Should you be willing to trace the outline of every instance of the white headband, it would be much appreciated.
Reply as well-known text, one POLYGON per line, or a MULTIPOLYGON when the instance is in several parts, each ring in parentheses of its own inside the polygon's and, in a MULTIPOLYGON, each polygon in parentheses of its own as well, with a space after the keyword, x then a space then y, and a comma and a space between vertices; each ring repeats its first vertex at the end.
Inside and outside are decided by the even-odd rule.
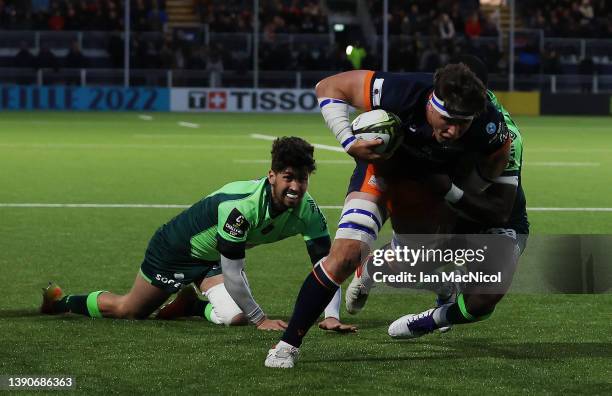
POLYGON ((474 120, 474 115, 464 115, 455 113, 451 113, 444 107, 444 102, 435 95, 435 92, 432 92, 432 95, 429 101, 433 108, 442 115, 449 118, 455 119, 470 120, 474 120))

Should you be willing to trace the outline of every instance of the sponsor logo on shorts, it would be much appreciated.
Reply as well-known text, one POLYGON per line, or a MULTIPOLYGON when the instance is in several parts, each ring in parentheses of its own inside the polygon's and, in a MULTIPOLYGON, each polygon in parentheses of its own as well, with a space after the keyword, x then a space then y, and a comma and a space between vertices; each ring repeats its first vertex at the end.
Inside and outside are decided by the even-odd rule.
POLYGON ((160 274, 156 274, 155 277, 156 280, 164 284, 170 285, 176 288, 180 288, 182 284, 182 283, 177 281, 173 279, 171 279, 165 276, 160 274))

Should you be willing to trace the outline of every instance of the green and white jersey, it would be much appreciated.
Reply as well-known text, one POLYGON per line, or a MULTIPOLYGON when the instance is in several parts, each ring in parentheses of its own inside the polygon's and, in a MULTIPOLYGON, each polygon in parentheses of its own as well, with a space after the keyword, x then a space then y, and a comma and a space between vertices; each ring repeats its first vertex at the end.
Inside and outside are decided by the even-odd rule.
POLYGON ((503 176, 520 176, 521 166, 522 168, 523 140, 519 129, 507 110, 500 103, 492 91, 487 90, 488 97, 492 104, 503 114, 504 120, 508 128, 512 142, 510 152, 510 158, 507 166, 502 175, 503 176))
POLYGON ((503 114, 504 120, 508 128, 512 142, 510 152, 510 158, 502 176, 518 176, 518 183, 517 192, 512 212, 506 227, 514 229, 519 233, 524 234, 529 234, 529 224, 526 209, 526 200, 521 181, 521 172, 523 156, 523 140, 519 129, 517 125, 511 117, 508 111, 503 107, 494 94, 494 93, 488 90, 487 95, 492 104, 503 114))
POLYGON ((244 258, 244 250, 250 247, 274 242, 300 234, 307 243, 314 240, 324 240, 329 247, 329 234, 325 218, 312 197, 306 192, 299 207, 288 209, 274 216, 271 212, 271 187, 266 177, 258 180, 232 182, 220 188, 177 216, 158 230, 158 234, 167 243, 170 250, 183 257, 190 257, 197 260, 218 261, 221 253, 228 258, 244 258))

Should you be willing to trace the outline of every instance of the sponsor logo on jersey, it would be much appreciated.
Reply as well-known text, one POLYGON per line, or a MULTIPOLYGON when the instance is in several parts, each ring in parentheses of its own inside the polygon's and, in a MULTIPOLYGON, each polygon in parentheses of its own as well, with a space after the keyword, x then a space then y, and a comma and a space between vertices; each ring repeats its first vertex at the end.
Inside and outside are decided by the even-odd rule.
POLYGON ((496 133, 498 128, 494 122, 491 122, 486 125, 486 132, 490 135, 492 135, 496 133))
POLYGON ((385 189, 385 184, 383 179, 374 175, 371 175, 368 181, 368 184, 382 191, 385 189))
POLYGON ((373 107, 380 106, 382 98, 382 91, 384 80, 385 79, 379 78, 378 78, 374 80, 373 86, 372 105, 373 107))
POLYGON ((493 136, 489 140, 489 144, 493 143, 497 140, 502 145, 510 137, 509 130, 504 122, 500 121, 496 127, 494 123, 489 123, 487 126, 487 133, 493 136), (493 128, 495 128, 495 133, 492 134, 488 132, 490 124, 493 124, 493 128))
POLYGON ((313 213, 317 214, 321 222, 321 231, 325 230, 327 227, 327 222, 325 217, 322 213, 320 209, 313 200, 309 198, 308 201, 307 201, 313 213))
POLYGON ((238 209, 234 208, 230 213, 223 227, 223 230, 233 237, 240 238, 244 237, 250 225, 244 216, 238 209))

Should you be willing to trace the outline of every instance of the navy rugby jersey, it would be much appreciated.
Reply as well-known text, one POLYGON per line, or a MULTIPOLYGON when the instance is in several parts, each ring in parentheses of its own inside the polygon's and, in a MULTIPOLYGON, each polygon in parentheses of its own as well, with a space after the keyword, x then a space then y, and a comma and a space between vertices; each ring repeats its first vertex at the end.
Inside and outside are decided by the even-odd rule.
POLYGON ((386 178, 406 177, 417 178, 427 173, 447 173, 452 175, 457 169, 458 161, 470 156, 486 156, 499 150, 511 140, 502 114, 489 100, 484 112, 474 119, 469 129, 456 141, 439 143, 434 139, 432 127, 426 122, 426 106, 433 89, 431 74, 417 73, 401 74, 381 72, 369 72, 364 90, 366 109, 383 109, 394 113, 401 118, 404 142, 390 159, 376 165, 380 175, 386 178))

